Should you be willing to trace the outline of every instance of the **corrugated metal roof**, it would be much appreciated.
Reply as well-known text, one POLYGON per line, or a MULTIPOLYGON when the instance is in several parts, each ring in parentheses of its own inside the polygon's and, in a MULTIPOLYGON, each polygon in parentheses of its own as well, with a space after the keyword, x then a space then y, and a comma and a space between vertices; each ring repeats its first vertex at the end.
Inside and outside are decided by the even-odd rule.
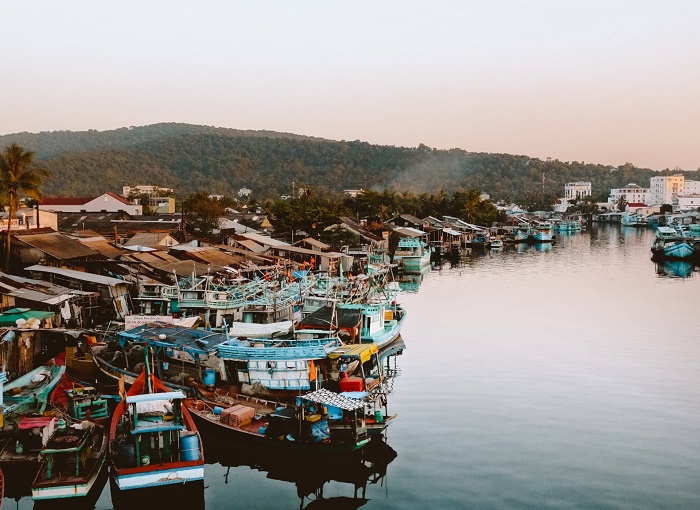
POLYGON ((422 236, 426 234, 425 232, 420 230, 408 227, 399 227, 394 229, 394 231, 402 235, 410 237, 418 237, 422 236))
POLYGON ((93 257, 99 255, 97 252, 80 243, 57 232, 38 234, 28 235, 23 235, 15 238, 19 241, 35 248, 58 260, 67 260, 82 257, 93 257))
POLYGON ((188 253, 188 257, 202 262, 208 264, 224 266, 229 266, 236 265, 244 260, 244 257, 225 253, 217 249, 212 248, 195 252, 188 253))
POLYGON ((86 246, 96 251, 106 257, 113 259, 115 259, 126 252, 122 249, 115 246, 111 243, 105 239, 100 239, 96 240, 76 240, 86 246))
POLYGON ((239 234, 260 244, 265 246, 269 246, 278 248, 282 248, 290 245, 288 243, 274 239, 268 236, 248 232, 239 234))
POLYGON ((77 280, 106 285, 129 284, 129 282, 110 277, 72 270, 60 268, 38 265, 39 264, 24 268, 28 271, 43 273, 47 273, 59 275, 77 280))

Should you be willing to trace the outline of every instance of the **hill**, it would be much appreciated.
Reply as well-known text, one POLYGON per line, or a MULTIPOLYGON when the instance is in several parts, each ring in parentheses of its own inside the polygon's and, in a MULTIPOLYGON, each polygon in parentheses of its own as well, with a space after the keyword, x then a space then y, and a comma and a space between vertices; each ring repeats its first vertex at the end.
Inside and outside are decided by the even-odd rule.
MULTIPOLYGON (((565 182, 581 180, 592 182, 595 197, 602 199, 613 188, 632 182, 648 187, 649 178, 657 172, 627 164, 618 168, 607 165, 577 162, 545 161, 527 156, 470 152, 461 149, 439 150, 421 145, 413 148, 375 145, 359 141, 336 141, 268 131, 249 131, 182 124, 158 124, 107 131, 20 133, 0 137, 0 148, 15 141, 27 149, 36 151, 39 162, 53 173, 44 186, 45 194, 84 196, 97 195, 106 191, 120 192, 123 185, 151 184, 174 188, 179 198, 201 189, 210 193, 232 196, 242 187, 250 188, 258 200, 291 193, 293 181, 296 190, 309 187, 316 193, 333 193, 352 188, 433 193, 439 190, 475 189, 489 193, 495 199, 519 201, 529 194, 562 196, 565 182)), ((684 172, 687 179, 700 179, 699 172, 684 172)))

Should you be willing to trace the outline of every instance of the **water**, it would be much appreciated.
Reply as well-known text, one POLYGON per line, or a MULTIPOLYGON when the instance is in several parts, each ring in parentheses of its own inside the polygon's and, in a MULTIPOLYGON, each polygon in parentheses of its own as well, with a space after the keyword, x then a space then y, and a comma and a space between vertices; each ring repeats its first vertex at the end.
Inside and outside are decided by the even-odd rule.
MULTIPOLYGON (((700 342, 696 310, 700 291, 700 272, 683 264, 658 266, 649 260, 653 231, 611 226, 559 238, 557 245, 504 250, 471 257, 455 268, 448 264, 425 275, 418 291, 403 293, 400 300, 410 313, 402 334, 408 347, 396 361, 401 374, 395 379, 389 409, 400 414, 388 431, 387 443, 396 455, 382 477, 341 461, 326 464, 247 453, 224 453, 224 464, 206 465, 205 508, 294 509, 309 505, 321 486, 325 505, 317 508, 393 509, 460 508, 471 509, 700 509, 700 342), (364 499, 354 500, 355 484, 328 480, 346 479, 364 485, 364 499)), ((98 510, 112 508, 108 486, 97 503, 98 510)), ((31 509, 31 500, 23 498, 17 507, 31 509)))

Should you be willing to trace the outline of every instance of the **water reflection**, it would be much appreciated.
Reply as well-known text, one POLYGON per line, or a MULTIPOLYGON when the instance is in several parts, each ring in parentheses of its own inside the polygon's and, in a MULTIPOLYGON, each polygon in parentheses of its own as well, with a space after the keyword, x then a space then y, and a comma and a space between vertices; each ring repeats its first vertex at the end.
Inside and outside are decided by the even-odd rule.
POLYGON ((204 444, 207 455, 207 463, 218 464, 223 468, 224 485, 231 484, 230 490, 235 492, 241 488, 236 487, 235 471, 240 468, 247 468, 265 472, 268 479, 288 482, 295 485, 300 509, 356 509, 368 502, 367 493, 368 485, 379 484, 384 485, 388 466, 397 456, 396 451, 391 448, 382 436, 377 436, 360 452, 342 455, 330 455, 295 452, 285 452, 281 456, 279 449, 272 447, 249 446, 244 444, 230 444, 210 439, 204 444), (324 496, 324 486, 330 483, 343 484, 347 486, 346 495, 324 496))
POLYGON ((420 285, 423 280, 424 276, 423 274, 417 275, 411 275, 405 274, 398 277, 399 289, 403 292, 415 293, 419 291, 420 285))
POLYGON ((204 482, 200 481, 167 485, 154 488, 144 488, 135 490, 121 491, 115 488, 114 483, 110 478, 110 487, 113 506, 114 510, 151 510, 163 508, 181 508, 189 510, 204 510, 205 506, 204 493, 204 482))
POLYGON ((690 278, 695 269, 694 263, 682 260, 667 260, 665 261, 660 261, 655 263, 657 275, 661 277, 676 278, 690 278))

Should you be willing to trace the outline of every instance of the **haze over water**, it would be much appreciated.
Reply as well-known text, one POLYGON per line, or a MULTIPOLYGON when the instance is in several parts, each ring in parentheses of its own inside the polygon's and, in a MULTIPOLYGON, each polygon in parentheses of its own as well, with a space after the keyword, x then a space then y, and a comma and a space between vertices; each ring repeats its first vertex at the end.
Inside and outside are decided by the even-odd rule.
MULTIPOLYGON (((691 509, 700 508, 700 346, 697 331, 697 305, 700 294, 700 273, 677 267, 658 268, 649 258, 654 232, 606 226, 570 236, 560 236, 555 246, 510 249, 473 256, 454 268, 448 263, 426 275, 419 290, 399 297, 409 314, 403 333, 407 348, 397 361, 400 372, 389 400, 390 410, 399 415, 388 431, 388 445, 397 453, 383 479, 366 487, 364 509, 691 509), (670 271, 689 276, 680 279, 670 271)), ((206 465, 205 508, 298 509, 307 478, 299 474, 327 468, 306 463, 270 467, 269 458, 233 453, 230 470, 218 464, 206 465)), ((323 489, 324 498, 353 496, 352 484, 328 482, 323 489)), ((108 487, 98 502, 98 509, 112 508, 108 487)), ((336 500, 326 508, 357 508, 340 505, 348 500, 336 500)), ((31 509, 31 499, 23 498, 18 508, 31 509)))

